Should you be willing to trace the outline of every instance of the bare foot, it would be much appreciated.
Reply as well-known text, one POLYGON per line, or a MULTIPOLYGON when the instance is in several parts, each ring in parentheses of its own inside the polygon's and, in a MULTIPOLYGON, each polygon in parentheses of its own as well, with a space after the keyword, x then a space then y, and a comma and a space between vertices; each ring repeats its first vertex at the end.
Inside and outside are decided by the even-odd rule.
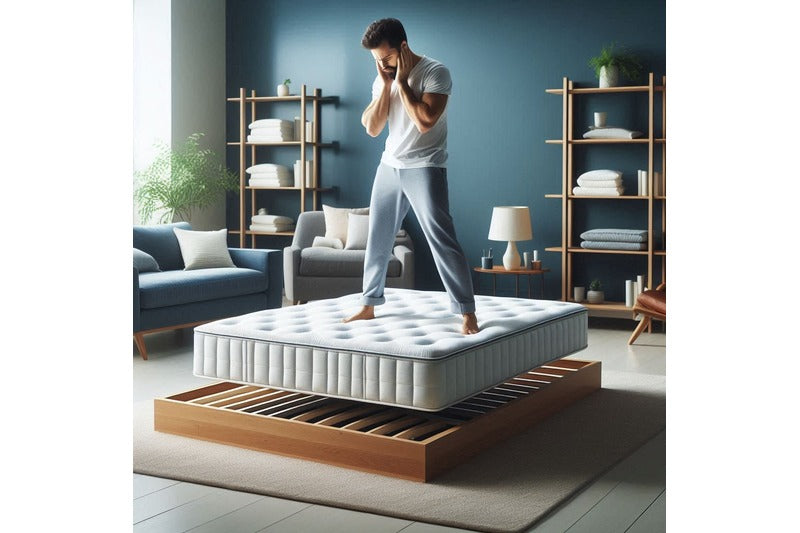
POLYGON ((478 325, 477 318, 474 312, 472 313, 465 313, 463 316, 462 333, 466 335, 478 333, 479 329, 478 325))
POLYGON ((359 312, 352 316, 348 318, 342 320, 342 322, 347 323, 352 321, 361 320, 367 320, 375 318, 374 311, 374 306, 369 305, 365 305, 359 312))

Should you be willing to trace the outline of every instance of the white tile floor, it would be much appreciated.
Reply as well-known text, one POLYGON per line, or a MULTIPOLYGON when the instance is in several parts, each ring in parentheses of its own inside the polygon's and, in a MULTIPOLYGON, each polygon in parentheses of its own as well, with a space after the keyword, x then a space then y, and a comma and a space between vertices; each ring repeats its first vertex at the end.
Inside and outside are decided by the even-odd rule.
MULTIPOLYGON (((133 474, 133 529, 137 532, 175 533, 180 532, 317 532, 332 533, 371 532, 438 533, 466 531, 459 529, 251 494, 142 475, 133 474)), ((531 532, 656 533, 666 530, 665 465, 665 433, 662 432, 609 472, 582 491, 530 530, 531 532)), ((133 346, 133 401, 147 400, 199 385, 206 385, 208 380, 191 376, 192 338, 190 330, 153 334, 146 337, 150 359, 143 362, 133 346)), ((666 375, 666 335, 662 333, 642 334, 633 347, 626 344, 634 323, 626 320, 590 319, 589 347, 575 358, 602 361, 604 370, 666 375)))

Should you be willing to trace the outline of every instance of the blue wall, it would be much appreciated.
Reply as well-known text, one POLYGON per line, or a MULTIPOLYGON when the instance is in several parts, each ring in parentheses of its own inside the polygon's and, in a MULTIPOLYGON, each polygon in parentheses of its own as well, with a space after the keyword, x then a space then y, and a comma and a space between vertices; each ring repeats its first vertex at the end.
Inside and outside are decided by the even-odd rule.
MULTIPOLYGON (((559 88, 565 75, 581 86, 596 86, 597 82, 586 61, 606 43, 616 41, 641 57, 658 82, 665 73, 665 1, 557 0, 438 1, 410 0, 398 2, 348 0, 336 2, 305 0, 227 0, 227 94, 237 95, 239 87, 253 88, 260 94, 274 94, 276 84, 291 77, 293 93, 303 84, 340 98, 338 104, 325 105, 322 117, 323 141, 339 141, 339 149, 326 151, 320 159, 323 185, 337 188, 323 198, 326 204, 351 207, 368 205, 372 180, 387 133, 371 139, 360 125, 361 112, 369 104, 375 69, 369 52, 359 45, 363 30, 375 19, 391 16, 403 21, 412 51, 438 59, 450 68, 454 86, 448 105, 450 206, 460 242, 471 264, 478 264, 481 250, 491 246, 500 257, 505 243, 487 241, 487 234, 493 205, 530 205, 534 240, 518 243, 521 251, 538 249, 546 267, 554 269, 547 279, 546 296, 559 298, 560 255, 542 250, 560 243, 560 201, 543 197, 560 190, 561 148, 544 142, 561 136, 561 99, 545 93, 546 88, 559 88)), ((623 169, 628 190, 636 190, 636 168, 647 168, 646 149, 638 146, 617 146, 575 154, 576 172, 604 167, 623 169)), ((576 105, 576 124, 590 124, 592 111, 602 107, 609 112, 610 122, 646 132, 645 100, 597 95, 576 105)), ((576 210, 577 227, 646 227, 642 202, 611 201, 597 208, 576 210)), ((607 298, 622 300, 622 281, 643 272, 644 260, 631 270, 630 256, 604 258, 584 267, 580 257, 576 262, 576 282, 588 283, 590 277, 601 277, 607 284, 607 298)), ((410 214, 405 223, 418 247, 418 288, 442 289, 428 249, 414 216, 410 214)), ((296 216, 298 209, 296 193, 283 192, 264 201, 271 212, 296 216)), ((298 156, 294 149, 280 147, 269 152, 269 160, 290 165, 298 156)), ((228 104, 228 139, 236 140, 238 128, 235 104, 228 104)), ((293 118, 297 108, 282 103, 263 115, 293 118)), ((282 247, 289 240, 260 238, 259 247, 282 247)), ((514 291, 511 279, 498 284, 499 294, 514 291)), ((479 279, 481 293, 491 289, 489 279, 479 279)), ((229 164, 236 169, 235 149, 229 149, 229 164)), ((229 208, 229 228, 236 223, 229 208)))

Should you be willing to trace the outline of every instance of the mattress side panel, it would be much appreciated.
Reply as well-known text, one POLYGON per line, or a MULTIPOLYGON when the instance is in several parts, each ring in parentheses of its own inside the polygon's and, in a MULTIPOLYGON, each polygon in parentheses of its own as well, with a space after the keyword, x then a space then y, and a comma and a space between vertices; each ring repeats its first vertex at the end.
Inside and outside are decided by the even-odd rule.
POLYGON ((587 346, 587 313, 577 313, 542 325, 442 360, 417 360, 286 345, 267 341, 232 339, 208 333, 195 332, 193 373, 198 376, 236 381, 342 398, 434 411, 443 409, 529 369, 579 351, 587 346))

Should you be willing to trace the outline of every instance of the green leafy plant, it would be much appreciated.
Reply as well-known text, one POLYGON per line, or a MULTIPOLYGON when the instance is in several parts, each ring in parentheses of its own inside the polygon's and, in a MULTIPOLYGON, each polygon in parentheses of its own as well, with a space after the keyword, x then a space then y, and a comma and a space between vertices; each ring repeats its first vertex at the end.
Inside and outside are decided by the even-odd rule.
POLYGON ((595 279, 590 282, 589 286, 589 290, 594 291, 598 291, 602 290, 602 286, 601 282, 597 279, 595 279))
POLYGON ((628 52, 623 48, 618 49, 615 43, 613 42, 602 47, 600 54, 589 59, 588 63, 590 67, 594 69, 596 76, 600 78, 600 72, 602 67, 616 66, 625 77, 632 81, 638 79, 642 72, 643 67, 641 61, 634 55, 628 52))
POLYGON ((156 213, 162 212, 158 219, 158 223, 170 223, 176 216, 186 219, 190 216, 192 209, 207 207, 220 198, 227 191, 239 191, 239 178, 224 165, 212 150, 200 147, 199 140, 203 137, 203 133, 194 133, 188 137, 184 145, 173 149, 164 142, 156 143, 156 156, 150 165, 145 169, 135 173, 135 190, 134 195, 142 223, 148 223, 156 213))
POLYGON ((287 87, 292 83, 290 79, 289 80, 288 78, 283 81, 283 85, 286 85, 287 87))

